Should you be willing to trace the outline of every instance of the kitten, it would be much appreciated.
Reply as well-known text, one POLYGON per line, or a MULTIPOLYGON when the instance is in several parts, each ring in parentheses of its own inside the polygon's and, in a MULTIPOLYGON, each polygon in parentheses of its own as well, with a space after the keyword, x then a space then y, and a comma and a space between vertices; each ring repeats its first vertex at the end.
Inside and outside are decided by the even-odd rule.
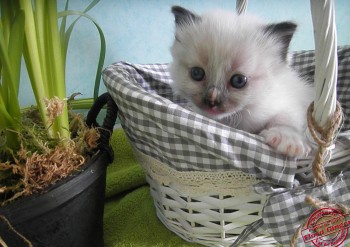
POLYGON ((171 10, 175 17, 176 30, 174 42, 171 49, 173 60, 170 66, 170 73, 173 80, 172 87, 175 93, 188 99, 192 106, 194 111, 238 129, 261 135, 267 144, 284 154, 293 157, 306 156, 310 149, 302 135, 306 127, 306 110, 313 98, 313 88, 304 81, 288 66, 287 59, 289 43, 296 29, 296 24, 289 22, 284 22, 273 24, 267 24, 249 15, 239 15, 222 11, 212 11, 201 16, 175 5, 171 10))

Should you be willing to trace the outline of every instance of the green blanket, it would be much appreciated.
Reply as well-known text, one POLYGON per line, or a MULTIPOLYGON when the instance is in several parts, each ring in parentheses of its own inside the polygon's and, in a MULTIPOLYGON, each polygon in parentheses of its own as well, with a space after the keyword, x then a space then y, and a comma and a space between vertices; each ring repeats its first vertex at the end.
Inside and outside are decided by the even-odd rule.
POLYGON ((158 220, 152 198, 150 194, 148 185, 146 183, 141 167, 135 159, 130 145, 122 129, 118 129, 114 131, 111 141, 115 154, 115 159, 113 163, 108 166, 107 173, 106 199, 104 219, 104 238, 106 247, 127 246, 156 246, 160 247, 181 246, 200 246, 195 244, 186 242, 170 231, 158 220))

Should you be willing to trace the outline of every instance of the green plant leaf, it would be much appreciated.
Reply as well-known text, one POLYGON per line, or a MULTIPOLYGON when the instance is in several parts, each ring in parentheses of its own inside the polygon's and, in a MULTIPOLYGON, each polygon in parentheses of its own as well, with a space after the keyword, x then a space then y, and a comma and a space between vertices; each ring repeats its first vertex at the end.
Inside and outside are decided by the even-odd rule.
MULTIPOLYGON (((101 28, 95 20, 94 18, 83 12, 75 11, 62 11, 64 12, 60 12, 58 16, 63 18, 64 16, 77 15, 81 17, 84 17, 90 20, 94 24, 98 31, 100 39, 100 53, 97 67, 96 72, 94 88, 94 100, 98 97, 102 70, 104 62, 106 50, 106 43, 105 38, 103 32, 101 28)), ((66 38, 65 40, 68 44, 70 36, 74 27, 74 25, 78 19, 78 17, 75 22, 74 21, 67 30, 66 33, 66 38)), ((93 2, 97 2, 99 1, 95 1, 93 2)))
MULTIPOLYGON (((66 98, 65 72, 64 65, 64 60, 62 56, 62 50, 60 36, 58 28, 58 16, 57 5, 56 1, 51 0, 46 3, 47 21, 47 25, 45 30, 47 35, 45 44, 46 48, 47 62, 46 67, 50 74, 49 81, 48 94, 50 100, 55 96, 62 100, 66 98)), ((61 137, 65 138, 69 138, 69 131, 68 110, 66 105, 62 110, 62 114, 56 118, 53 127, 55 132, 58 132, 61 137)))
MULTIPOLYGON (((26 64, 32 87, 38 108, 41 116, 42 122, 45 127, 48 131, 48 135, 53 136, 53 134, 50 130, 50 125, 48 119, 46 107, 44 103, 44 99, 47 98, 47 74, 46 74, 42 64, 44 62, 40 55, 46 52, 40 52, 41 48, 39 48, 40 43, 37 38, 37 28, 35 24, 34 14, 34 10, 32 5, 32 1, 23 0, 19 0, 20 6, 23 10, 25 14, 25 34, 24 57, 26 64)), ((44 4, 44 2, 38 0, 35 4, 44 4)), ((50 1, 46 3, 56 4, 56 1, 50 1)))
MULTIPOLYGON (((70 40, 71 32, 74 26, 81 17, 80 15, 75 19, 68 29, 67 33, 66 30, 67 19, 68 15, 64 15, 60 17, 62 18, 62 20, 60 28, 60 34, 62 46, 62 50, 64 59, 65 62, 66 60, 67 53, 69 41, 70 40)), ((100 0, 94 0, 87 6, 83 12, 84 13, 86 13, 96 5, 100 0)), ((66 3, 64 11, 58 13, 60 15, 65 11, 68 11, 68 8, 69 0, 67 0, 66 3)))
POLYGON ((9 39, 8 52, 9 50, 9 56, 11 63, 15 66, 12 66, 14 75, 14 82, 13 80, 15 90, 14 92, 17 99, 18 97, 19 85, 20 79, 21 61, 22 57, 24 40, 24 19, 25 21, 24 12, 20 9, 14 21, 11 29, 11 33, 9 39))
POLYGON ((20 110, 18 98, 18 94, 20 75, 21 60, 22 54, 24 31, 24 13, 20 10, 13 20, 12 24, 9 39, 7 44, 4 33, 0 31, 0 56, 2 63, 3 68, 2 75, 2 80, 1 91, 3 103, 7 108, 10 115, 14 118, 20 119, 20 110))

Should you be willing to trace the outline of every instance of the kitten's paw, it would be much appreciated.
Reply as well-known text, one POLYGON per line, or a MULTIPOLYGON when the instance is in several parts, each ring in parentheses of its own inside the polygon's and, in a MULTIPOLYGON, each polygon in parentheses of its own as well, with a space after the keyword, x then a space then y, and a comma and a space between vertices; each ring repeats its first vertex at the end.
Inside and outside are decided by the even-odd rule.
POLYGON ((293 129, 287 126, 279 126, 263 130, 260 134, 264 138, 266 143, 277 150, 279 152, 288 156, 293 157, 303 157, 307 156, 311 149, 309 145, 307 144, 305 139, 300 133, 293 129))

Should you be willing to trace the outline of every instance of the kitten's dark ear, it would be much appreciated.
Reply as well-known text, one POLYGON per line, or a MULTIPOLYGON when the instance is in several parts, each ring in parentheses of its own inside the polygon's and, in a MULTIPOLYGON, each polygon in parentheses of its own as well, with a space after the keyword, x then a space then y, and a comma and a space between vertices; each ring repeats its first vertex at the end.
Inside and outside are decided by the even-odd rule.
POLYGON ((296 23, 290 22, 282 22, 275 24, 271 24, 265 27, 265 32, 269 35, 275 35, 282 44, 282 48, 281 55, 283 60, 286 60, 287 55, 289 46, 294 33, 297 27, 296 23))
POLYGON ((179 26, 191 24, 197 22, 201 20, 201 17, 194 13, 186 9, 179 6, 173 6, 172 9, 172 13, 174 14, 175 18, 175 22, 177 26, 179 26))

